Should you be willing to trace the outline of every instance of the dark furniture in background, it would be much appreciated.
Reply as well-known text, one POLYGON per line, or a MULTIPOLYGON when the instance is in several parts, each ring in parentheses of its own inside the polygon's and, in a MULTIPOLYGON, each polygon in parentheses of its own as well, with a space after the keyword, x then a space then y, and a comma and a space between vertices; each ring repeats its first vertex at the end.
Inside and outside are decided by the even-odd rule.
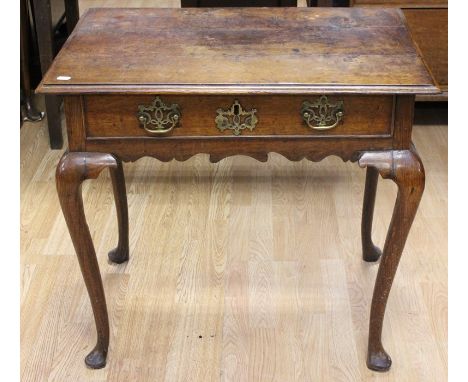
MULTIPOLYGON (((78 0, 61 0, 64 5, 64 15, 60 17, 58 21, 54 20, 52 9, 52 5, 56 1, 46 0, 32 0, 32 6, 34 23, 37 39, 38 52, 42 75, 46 73, 64 41, 62 34, 57 32, 60 27, 66 26, 68 33, 72 31, 79 18, 78 0)), ((61 128, 61 120, 60 109, 62 100, 61 97, 53 96, 45 96, 45 108, 48 126, 50 146, 53 149, 60 149, 63 144, 63 140, 61 128)))
POLYGON ((37 53, 35 49, 34 38, 32 31, 32 21, 29 4, 29 0, 20 0, 20 87, 21 91, 20 100, 20 125, 24 121, 36 122, 42 120, 44 116, 44 112, 38 112, 34 106, 32 100, 32 96, 34 87, 35 75, 37 76, 37 65, 34 67, 34 58, 37 53))

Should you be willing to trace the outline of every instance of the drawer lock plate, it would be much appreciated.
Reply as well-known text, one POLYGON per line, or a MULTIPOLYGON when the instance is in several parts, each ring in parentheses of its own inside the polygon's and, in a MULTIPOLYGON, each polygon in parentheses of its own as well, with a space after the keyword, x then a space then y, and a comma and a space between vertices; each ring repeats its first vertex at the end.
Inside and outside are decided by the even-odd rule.
POLYGON ((247 129, 251 131, 255 128, 258 121, 256 115, 256 108, 249 111, 244 110, 238 100, 235 100, 231 107, 227 110, 217 109, 217 115, 215 121, 217 128, 222 132, 226 130, 232 130, 233 134, 237 136, 241 134, 243 130, 247 129))

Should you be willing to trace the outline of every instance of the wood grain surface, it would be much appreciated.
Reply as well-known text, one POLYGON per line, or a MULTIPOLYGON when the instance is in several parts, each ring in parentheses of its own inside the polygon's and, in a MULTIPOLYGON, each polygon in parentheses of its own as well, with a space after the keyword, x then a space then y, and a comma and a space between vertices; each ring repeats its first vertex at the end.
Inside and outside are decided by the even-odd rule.
MULTIPOLYGON (((335 104, 339 101, 343 102, 344 115, 343 122, 333 129, 322 131, 311 129, 305 123, 300 112, 303 101, 315 102, 319 100, 318 96, 308 96, 198 96, 166 96, 161 99, 167 104, 178 104, 183 116, 179 119, 179 127, 174 129, 168 136, 233 136, 232 131, 221 132, 216 126, 215 119, 218 109, 229 110, 237 98, 245 111, 255 109, 258 122, 253 130, 243 130, 241 136, 299 135, 318 136, 392 136, 394 98, 390 96, 344 96, 338 95, 327 97, 330 103, 335 104)), ((136 115, 139 105, 151 105, 155 96, 85 96, 84 104, 87 137, 139 137, 152 136, 141 127, 136 115)))
POLYGON ((447 0, 350 0, 351 5, 356 6, 369 6, 384 7, 388 7, 392 6, 402 8, 429 8, 440 7, 445 8, 449 5, 447 0))
POLYGON ((182 8, 189 7, 281 7, 297 7, 297 0, 181 0, 180 2, 182 8))
POLYGON ((431 94, 438 92, 420 57, 407 31, 401 11, 397 9, 339 8, 257 8, 113 9, 89 9, 85 13, 40 86, 38 91, 46 93, 203 93, 207 94, 272 93, 338 93, 342 92, 431 94))
POLYGON ((404 14, 412 37, 420 52, 437 85, 442 93, 434 95, 418 95, 416 101, 447 101, 448 97, 448 2, 444 0, 418 0, 414 1, 394 0, 351 0, 350 6, 367 7, 371 6, 380 7, 397 7, 402 8, 404 14))
POLYGON ((411 31, 412 36, 422 53, 426 62, 438 85, 444 91, 448 91, 448 9, 405 9, 404 13, 411 31))

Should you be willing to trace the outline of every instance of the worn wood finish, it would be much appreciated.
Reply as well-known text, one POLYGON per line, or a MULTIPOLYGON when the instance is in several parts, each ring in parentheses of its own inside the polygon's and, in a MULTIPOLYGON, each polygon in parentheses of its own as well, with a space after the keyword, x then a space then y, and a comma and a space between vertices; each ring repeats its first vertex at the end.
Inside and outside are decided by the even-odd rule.
POLYGON ((399 150, 406 149, 410 148, 412 131, 414 116, 414 105, 415 97, 411 95, 409 96, 400 96, 396 98, 395 106, 394 123, 394 135, 393 133, 394 143, 393 148, 399 150))
POLYGON ((78 96, 68 96, 64 98, 64 108, 66 120, 68 143, 69 151, 85 151, 86 130, 83 104, 82 97, 78 96))
MULTIPOLYGON (((264 162, 272 151, 295 161, 305 158, 317 161, 334 154, 345 161, 359 161, 360 166, 374 166, 383 177, 391 178, 398 184, 399 191, 374 292, 370 323, 368 367, 375 370, 389 370, 390 359, 383 349, 380 338, 386 301, 402 250, 423 189, 423 170, 411 142, 414 94, 437 91, 409 37, 400 11, 392 9, 381 10, 347 9, 334 10, 288 9, 281 11, 264 8, 234 9, 146 10, 132 9, 92 10, 83 17, 43 82, 40 91, 65 95, 71 153, 65 155, 58 168, 58 190, 64 212, 90 293, 98 331, 98 344, 86 361, 90 367, 103 367, 107 356, 108 327, 104 298, 92 242, 84 217, 79 188, 83 179, 95 177, 105 167, 110 167, 119 224, 119 245, 109 256, 112 262, 122 262, 128 259, 128 217, 123 169, 120 161, 133 161, 148 155, 163 160, 186 160, 199 153, 209 153, 212 163, 233 155, 247 155, 264 162), (168 103, 180 103, 181 111, 180 125, 172 135, 164 137, 146 136, 136 122, 137 104, 150 102, 158 94, 168 103), (312 134, 303 124, 299 113, 301 101, 316 94, 326 94, 332 101, 343 100, 344 119, 335 129, 312 134), (236 97, 245 109, 256 108, 259 122, 253 133, 236 136, 229 132, 221 134, 214 125, 215 109, 230 107, 236 97), (56 75, 71 77, 59 86, 56 75), (298 70, 309 65, 316 70, 298 70)), ((363 241, 370 242, 376 175, 371 169, 364 201, 363 241)), ((218 306, 216 294, 209 306, 218 306)))
POLYGON ((387 7, 392 6, 402 8, 427 8, 438 7, 445 8, 449 5, 447 0, 349 0, 351 6, 366 6, 387 7))
POLYGON ((382 177, 393 180, 398 185, 398 193, 390 225, 385 243, 374 290, 371 309, 369 329, 369 338, 367 364, 370 369, 378 371, 386 371, 390 368, 392 361, 382 345, 381 336, 386 305, 390 291, 405 243, 421 199, 425 183, 425 177, 424 168, 420 159, 416 152, 412 150, 408 150, 380 152, 368 152, 363 154, 359 161, 361 167, 374 167, 382 177))
POLYGON ((118 156, 124 161, 134 161, 146 156, 150 156, 165 162, 173 160, 184 161, 199 153, 205 153, 210 155, 210 162, 215 163, 225 158, 236 155, 245 155, 263 162, 267 162, 269 153, 278 153, 292 161, 298 161, 305 158, 312 161, 319 161, 330 155, 335 155, 346 161, 356 161, 361 151, 372 150, 390 150, 393 146, 392 138, 333 138, 321 139, 298 137, 240 137, 186 138, 160 139, 146 138, 137 140, 113 138, 99 139, 89 139, 86 143, 86 150, 101 152, 110 152, 118 156))
POLYGON ((112 183, 116 209, 118 224, 119 239, 117 247, 108 253, 108 256, 111 261, 117 264, 121 264, 129 259, 129 235, 128 212, 128 207, 126 191, 125 181, 122 163, 119 158, 115 158, 116 162, 116 167, 109 167, 112 183))
POLYGON ((39 88, 39 92, 67 94, 101 93, 200 94, 271 94, 340 93, 421 94, 439 92, 425 68, 406 28, 402 14, 398 9, 266 8, 203 8, 182 9, 91 9, 81 18, 79 26, 65 45, 39 88), (59 76, 69 76, 69 80, 59 80, 59 76), (128 41, 124 49, 121 44, 122 39, 128 41))
POLYGON ((412 37, 423 57, 430 71, 442 93, 435 95, 418 95, 417 101, 447 101, 448 97, 448 2, 444 0, 424 0, 414 1, 392 0, 350 0, 350 6, 365 7, 401 7, 404 14, 412 37))
MULTIPOLYGON (((245 110, 255 109, 258 120, 255 129, 242 131, 241 136, 293 135, 298 136, 359 136, 390 137, 392 133, 394 98, 390 96, 347 96, 333 95, 328 97, 330 103, 343 102, 344 114, 343 120, 336 128, 321 131, 309 128, 305 123, 300 113, 302 102, 306 100, 316 102, 319 96, 273 96, 269 97, 257 96, 165 96, 161 99, 167 104, 178 104, 182 113, 178 128, 166 135, 171 137, 206 136, 217 136, 226 137, 233 136, 232 131, 227 130, 222 132, 215 126, 216 109, 229 109, 236 98, 245 110)), ((141 128, 136 116, 138 105, 150 105, 155 96, 85 96, 84 101, 87 138, 112 137, 147 137, 152 135, 141 128)), ((159 137, 153 135, 154 139, 162 139, 159 137)))
POLYGON ((297 0, 181 0, 181 8, 194 7, 297 7, 297 0))
POLYGON ((413 38, 421 51, 426 62, 440 89, 447 93, 448 89, 448 8, 443 9, 404 9, 404 13, 413 38))
POLYGON ((366 174, 364 197, 362 214, 361 229, 362 248, 363 260, 367 262, 375 262, 381 257, 382 253, 380 249, 373 243, 372 236, 372 227, 375 203, 379 173, 377 169, 373 167, 368 167, 366 174))
MULTIPOLYGON (((109 342, 109 327, 107 310, 102 282, 94 247, 84 213, 81 189, 82 182, 87 179, 95 179, 106 167, 114 170, 113 179, 114 189, 119 196, 116 201, 117 209, 126 210, 123 206, 124 198, 120 187, 124 186, 121 171, 121 166, 112 155, 96 153, 77 153, 73 152, 64 154, 57 167, 56 178, 57 190, 61 206, 75 249, 91 302, 95 319, 97 332, 97 344, 84 360, 90 368, 101 368, 105 366, 109 342)), ((119 237, 119 250, 112 253, 111 260, 118 262, 124 260, 126 253, 120 249, 125 249, 125 238, 121 241, 119 237)), ((125 235, 124 218, 125 211, 118 211, 119 231, 125 235)))

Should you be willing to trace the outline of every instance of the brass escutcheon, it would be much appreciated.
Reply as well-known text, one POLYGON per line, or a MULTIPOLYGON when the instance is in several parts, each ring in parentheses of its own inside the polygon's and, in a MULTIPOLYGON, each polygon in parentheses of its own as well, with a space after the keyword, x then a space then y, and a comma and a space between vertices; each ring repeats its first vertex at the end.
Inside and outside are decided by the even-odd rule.
POLYGON ((330 103, 327 96, 323 95, 315 102, 303 101, 300 112, 304 121, 311 128, 317 130, 326 130, 335 128, 344 117, 343 101, 338 101, 335 103, 330 103))
POLYGON ((227 110, 220 109, 222 108, 217 109, 217 115, 215 119, 216 126, 220 131, 231 130, 233 131, 233 134, 237 136, 241 134, 243 130, 248 129, 251 131, 256 127, 258 120, 255 114, 257 110, 253 109, 249 111, 245 111, 242 107, 237 98, 229 109, 227 110))
POLYGON ((142 128, 152 134, 165 134, 173 130, 178 124, 181 118, 180 108, 178 104, 167 105, 157 96, 151 105, 139 105, 138 108, 137 118, 142 128))

